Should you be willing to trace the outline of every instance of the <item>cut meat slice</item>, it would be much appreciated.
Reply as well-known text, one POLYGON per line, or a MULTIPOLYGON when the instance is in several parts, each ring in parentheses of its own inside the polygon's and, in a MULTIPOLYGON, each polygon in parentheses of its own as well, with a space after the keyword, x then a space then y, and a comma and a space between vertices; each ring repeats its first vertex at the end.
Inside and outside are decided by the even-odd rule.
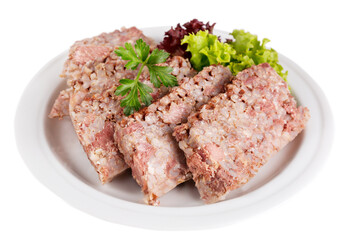
MULTIPOLYGON (((89 73, 90 70, 95 68, 98 64, 103 63, 109 58, 115 48, 122 46, 127 42, 134 44, 137 39, 141 38, 150 45, 151 49, 155 48, 156 44, 153 40, 143 35, 142 31, 134 27, 128 28, 129 29, 124 28, 120 31, 116 30, 110 33, 103 33, 94 37, 75 42, 71 47, 69 51, 69 56, 64 65, 61 76, 67 83, 69 87, 68 89, 61 92, 56 100, 52 109, 49 115, 50 118, 61 118, 68 115, 68 108, 69 98, 72 93, 76 81, 83 81, 88 82, 90 77, 89 73)), ((118 75, 125 74, 136 75, 136 73, 132 73, 124 69, 119 67, 116 71, 118 75)))
POLYGON ((187 163, 202 199, 207 203, 211 203, 223 200, 230 191, 239 187, 248 182, 257 172, 270 158, 298 135, 304 128, 310 116, 307 108, 296 106, 295 100, 291 95, 287 85, 269 64, 265 63, 245 70, 239 73, 233 82, 227 86, 227 91, 213 98, 198 111, 189 116, 188 122, 175 128, 174 135, 179 142, 180 147, 186 155, 187 163))
POLYGON ((67 88, 69 89, 62 90, 56 100, 53 106, 49 115, 50 118, 57 118, 61 119, 69 114, 69 102, 70 96, 73 90, 72 88, 67 88))
MULTIPOLYGON (((71 119, 79 139, 90 161, 94 166, 99 175, 101 182, 105 183, 128 168, 124 161, 122 156, 119 151, 113 137, 114 133, 114 123, 121 120, 124 116, 122 107, 120 107, 120 101, 122 97, 114 95, 119 79, 126 78, 134 79, 137 71, 125 70, 124 66, 126 61, 120 60, 116 54, 111 53, 104 63, 100 63, 89 69, 87 65, 83 68, 84 73, 81 80, 75 82, 70 100, 69 110, 71 119)), ((177 77, 180 83, 184 77, 192 74, 189 62, 181 57, 175 57, 162 64, 173 68, 172 74, 177 77)), ((165 95, 168 91, 167 87, 158 88, 154 88, 150 81, 148 72, 143 72, 140 78, 141 81, 149 86, 153 89, 152 96, 154 100, 165 95)))
POLYGON ((173 128, 177 125, 186 121, 189 114, 204 104, 212 97, 224 91, 225 84, 229 82, 232 76, 231 72, 228 68, 221 66, 209 66, 192 78, 184 78, 178 87, 171 89, 170 93, 142 110, 129 117, 123 118, 123 121, 117 123, 114 137, 122 153, 127 164, 131 167, 133 176, 141 187, 145 195, 146 203, 155 205, 158 204, 157 198, 163 195, 181 183, 189 179, 190 177, 183 152, 180 150, 176 141, 172 136, 173 128))

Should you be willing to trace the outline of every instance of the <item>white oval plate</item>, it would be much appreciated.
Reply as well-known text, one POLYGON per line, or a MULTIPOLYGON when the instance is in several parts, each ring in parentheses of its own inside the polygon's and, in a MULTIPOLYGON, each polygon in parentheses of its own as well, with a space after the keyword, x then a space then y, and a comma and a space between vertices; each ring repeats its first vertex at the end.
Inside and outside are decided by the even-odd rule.
MULTIPOLYGON (((65 88, 65 84, 59 76, 68 52, 64 52, 45 65, 30 82, 22 96, 17 110, 15 122, 15 131, 18 148, 26 164, 33 174, 45 185, 56 194, 75 207, 85 212, 106 220, 126 225, 157 229, 194 229, 215 227, 229 224, 249 216, 280 203, 302 187, 314 176, 325 159, 331 145, 333 133, 333 122, 331 112, 325 96, 310 76, 294 63, 283 55, 279 54, 280 63, 289 71, 288 81, 299 104, 306 106, 310 109, 311 117, 305 130, 291 143, 267 163, 252 180, 243 187, 232 192, 225 201, 209 205, 203 204, 192 181, 181 185, 160 199, 161 203, 159 207, 147 206, 142 201, 143 196, 139 187, 131 176, 130 171, 114 179, 111 183, 103 185, 99 182, 97 174, 89 162, 79 143, 69 118, 61 120, 51 119, 47 117, 52 105, 60 90, 65 88)), ((169 27, 144 28, 144 33, 160 42, 165 32, 169 27)), ((224 39, 229 38, 227 33, 220 31, 214 31, 224 39)))

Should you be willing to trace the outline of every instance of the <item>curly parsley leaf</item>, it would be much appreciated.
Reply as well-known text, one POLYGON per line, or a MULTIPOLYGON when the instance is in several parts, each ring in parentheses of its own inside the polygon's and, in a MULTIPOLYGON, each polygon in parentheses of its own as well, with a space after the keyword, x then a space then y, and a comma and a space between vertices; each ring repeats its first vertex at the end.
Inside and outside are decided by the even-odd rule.
POLYGON ((121 107, 124 107, 124 111, 125 115, 130 115, 134 113, 134 111, 138 111, 140 109, 141 105, 139 100, 137 96, 138 94, 138 85, 136 84, 130 91, 128 95, 124 98, 122 99, 120 103, 121 107))
POLYGON ((150 75, 150 80, 153 84, 155 87, 159 88, 161 85, 162 84, 167 87, 172 87, 177 85, 177 78, 169 73, 173 72, 171 67, 163 66, 159 66, 153 65, 148 67, 150 75))
POLYGON ((153 92, 153 89, 145 84, 140 82, 139 83, 139 92, 141 101, 147 106, 149 106, 151 103, 153 99, 151 95, 148 93, 153 92))
POLYGON ((140 60, 136 54, 130 43, 125 43, 125 48, 121 47, 115 50, 115 53, 119 56, 121 56, 123 60, 129 60, 129 62, 124 66, 128 69, 130 69, 135 70, 141 62, 140 60))
POLYGON ((154 49, 154 50, 151 54, 149 58, 148 63, 149 65, 153 65, 158 63, 162 63, 166 61, 170 54, 164 51, 165 50, 154 49))
POLYGON ((125 47, 120 47, 114 51, 119 56, 124 60, 129 60, 125 66, 128 69, 136 70, 140 64, 140 68, 136 77, 134 80, 130 79, 122 79, 118 82, 120 83, 115 92, 115 95, 125 96, 120 102, 120 106, 124 108, 124 115, 130 115, 141 108, 141 102, 147 106, 150 105, 153 99, 150 94, 154 90, 147 85, 139 81, 140 76, 145 65, 148 68, 150 77, 150 82, 157 88, 161 87, 162 83, 165 87, 174 86, 178 84, 175 76, 171 75, 173 68, 166 66, 158 66, 155 64, 164 63, 169 56, 169 54, 163 50, 155 49, 149 56, 150 50, 150 46, 141 39, 138 39, 133 48, 130 43, 126 43, 125 47))
POLYGON ((130 79, 121 79, 119 82, 122 84, 118 86, 115 92, 115 95, 119 95, 124 96, 132 89, 135 83, 136 82, 130 79))
POLYGON ((143 39, 139 39, 136 43, 134 47, 135 47, 135 52, 136 50, 137 55, 142 62, 146 61, 147 58, 150 50, 150 46, 146 44, 147 43, 142 40, 143 39), (142 41, 139 41, 140 40, 142 41))

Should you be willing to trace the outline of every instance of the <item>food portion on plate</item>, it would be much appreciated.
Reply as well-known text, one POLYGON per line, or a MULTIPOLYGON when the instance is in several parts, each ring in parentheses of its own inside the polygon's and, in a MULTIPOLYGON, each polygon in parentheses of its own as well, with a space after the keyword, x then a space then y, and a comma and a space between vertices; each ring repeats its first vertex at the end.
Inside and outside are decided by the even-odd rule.
POLYGON ((257 36, 240 30, 234 30, 231 35, 235 38, 222 42, 220 38, 212 33, 215 24, 205 24, 195 19, 182 26, 178 25, 165 33, 164 40, 158 45, 135 27, 119 30, 76 42, 70 49, 61 77, 67 82, 68 88, 61 91, 48 117, 61 119, 69 115, 80 142, 90 162, 98 173, 101 183, 107 183, 130 167, 134 178, 141 187, 147 204, 159 205, 158 198, 174 188, 179 184, 192 178, 195 182, 201 197, 207 204, 223 200, 229 191, 239 188, 255 175, 259 168, 303 130, 310 116, 307 107, 296 107, 296 102, 289 90, 286 81, 287 74, 279 63, 276 51, 265 47, 268 40, 258 41, 257 36))
POLYGON ((114 51, 119 45, 123 45, 127 42, 134 43, 138 38, 142 38, 146 41, 153 47, 155 47, 154 41, 144 36, 141 31, 135 28, 129 28, 115 31, 110 33, 104 33, 98 36, 78 41, 70 48, 68 58, 65 63, 61 76, 67 83, 68 89, 61 91, 59 97, 57 98, 49 115, 50 118, 61 118, 66 115, 70 115, 73 125, 86 154, 98 173, 102 183, 108 182, 115 176, 128 168, 124 161, 113 140, 112 134, 113 130, 113 122, 108 120, 115 118, 122 112, 119 108, 119 104, 117 100, 113 98, 113 88, 117 86, 118 82, 117 78, 130 77, 136 76, 137 72, 125 69, 124 67, 125 61, 118 58, 114 51))
MULTIPOLYGON (((98 36, 77 41, 70 47, 67 59, 64 64, 63 70, 60 76, 67 82, 68 89, 61 91, 53 106, 53 107, 49 115, 50 118, 61 118, 69 114, 69 102, 70 96, 76 85, 85 82, 85 86, 90 83, 90 76, 95 70, 96 66, 112 60, 112 65, 115 66, 118 60, 122 65, 124 63, 112 52, 119 46, 123 46, 126 42, 133 43, 138 39, 141 38, 149 44, 153 48, 157 45, 152 39, 145 37, 139 29, 133 27, 128 29, 116 30, 110 33, 103 33, 98 36)), ((116 74, 120 77, 126 76, 127 77, 132 77, 136 75, 136 72, 132 71, 126 71, 126 69, 120 68, 118 67, 116 74)))
MULTIPOLYGON (((110 182, 112 178, 121 173, 128 168, 123 159, 123 155, 119 151, 113 137, 115 122, 120 121, 124 115, 123 109, 120 105, 120 98, 114 94, 118 84, 119 79, 126 78, 134 78, 138 75, 138 70, 130 70, 125 68, 127 61, 120 59, 114 51, 120 46, 124 46, 127 43, 132 44, 139 39, 143 39, 149 44, 151 49, 156 48, 153 40, 143 35, 142 31, 134 27, 127 29, 117 30, 111 33, 105 33, 95 37, 77 42, 72 46, 69 52, 69 57, 65 63, 62 76, 67 83, 69 88, 61 92, 54 105, 49 115, 51 118, 60 117, 69 114, 78 137, 90 161, 98 173, 102 183, 110 182)), ((180 80, 189 74, 191 69, 188 61, 180 57, 169 58, 163 65, 171 66, 178 71, 172 73, 180 80)), ((149 73, 145 71, 139 75, 140 83, 152 89, 152 98, 156 99, 167 93, 169 89, 165 87, 159 88, 155 88, 149 80, 149 73)))
POLYGON ((189 114, 195 111, 212 98, 223 91, 226 84, 230 82, 232 75, 229 69, 220 65, 210 66, 205 68, 192 78, 185 78, 180 82, 178 87, 173 87, 169 93, 149 106, 130 116, 123 118, 121 122, 116 124, 115 138, 127 164, 131 167, 133 176, 141 187, 145 195, 146 202, 150 204, 157 204, 157 199, 181 183, 189 179, 191 175, 185 162, 185 158, 176 141, 172 135, 174 127, 186 121, 189 114))
POLYGON ((218 95, 189 116, 187 122, 175 128, 174 135, 179 143, 180 148, 185 152, 187 163, 202 199, 207 203, 211 203, 223 200, 229 192, 247 183, 256 173, 270 158, 298 135, 304 128, 310 116, 307 108, 301 107, 296 107, 296 103, 285 82, 267 62, 241 71, 226 88, 226 92, 218 95))

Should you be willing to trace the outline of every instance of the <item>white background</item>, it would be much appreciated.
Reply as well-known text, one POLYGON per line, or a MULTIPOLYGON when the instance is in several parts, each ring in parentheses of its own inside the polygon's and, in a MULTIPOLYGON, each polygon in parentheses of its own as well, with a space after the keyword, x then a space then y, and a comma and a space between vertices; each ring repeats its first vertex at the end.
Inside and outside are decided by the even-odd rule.
POLYGON ((359 187, 360 179, 360 157, 358 151, 360 144, 359 92, 360 80, 359 8, 354 1, 188 1, 89 1, 34 1, 1 1, 0 5, 1 35, 0 40, 1 96, 1 164, 0 231, 1 239, 138 239, 165 239, 204 238, 273 239, 359 239, 360 207, 359 187), (69 47, 74 41, 125 26, 149 27, 183 23, 194 18, 204 21, 216 22, 216 29, 231 31, 236 28, 246 30, 272 40, 269 45, 294 61, 310 74, 323 90, 329 101, 335 120, 335 136, 330 155, 324 167, 310 184, 278 206, 245 220, 223 228, 195 231, 170 232, 141 229, 110 223, 88 215, 70 206, 37 181, 24 164, 15 145, 13 121, 17 104, 26 85, 39 69, 51 59, 69 47))

